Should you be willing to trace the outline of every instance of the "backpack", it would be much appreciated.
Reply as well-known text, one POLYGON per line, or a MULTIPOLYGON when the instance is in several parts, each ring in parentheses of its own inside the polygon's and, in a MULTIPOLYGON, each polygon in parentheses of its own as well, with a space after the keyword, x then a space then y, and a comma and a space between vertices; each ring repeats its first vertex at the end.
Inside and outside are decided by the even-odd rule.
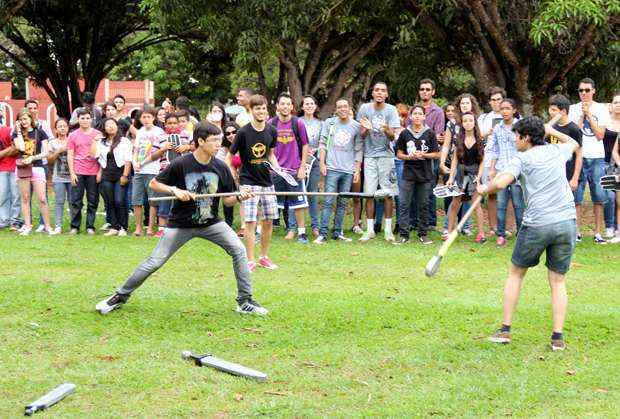
MULTIPOLYGON (((293 115, 291 119, 292 130, 296 140, 300 161, 302 158, 303 144, 299 132, 299 118, 293 115)), ((267 122, 277 129, 277 124, 279 120, 277 116, 274 117, 267 122)))

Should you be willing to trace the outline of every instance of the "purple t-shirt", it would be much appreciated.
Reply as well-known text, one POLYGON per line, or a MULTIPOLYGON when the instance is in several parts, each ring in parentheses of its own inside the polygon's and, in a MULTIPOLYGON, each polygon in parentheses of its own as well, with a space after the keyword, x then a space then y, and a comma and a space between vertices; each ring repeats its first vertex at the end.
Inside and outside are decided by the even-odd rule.
POLYGON ((425 109, 426 118, 425 119, 425 125, 430 128, 438 135, 444 132, 445 126, 445 116, 442 108, 438 106, 434 101, 429 108, 425 109))
MULTIPOLYGON (((269 121, 272 124, 276 125, 277 135, 277 140, 274 152, 280 166, 291 171, 297 171, 301 165, 300 154, 295 136, 292 127, 292 119, 287 122, 281 122, 278 118, 276 124, 273 123, 276 122, 275 118, 269 121)), ((308 145, 308 140, 307 132, 303 121, 299 117, 297 120, 298 127, 298 131, 302 145, 308 145)))

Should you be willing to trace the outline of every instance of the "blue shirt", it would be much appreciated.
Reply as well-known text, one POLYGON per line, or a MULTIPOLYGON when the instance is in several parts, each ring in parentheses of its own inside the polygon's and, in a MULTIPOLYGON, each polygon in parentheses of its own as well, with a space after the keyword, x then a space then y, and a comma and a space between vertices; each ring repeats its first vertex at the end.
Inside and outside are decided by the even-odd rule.
POLYGON ((512 125, 506 125, 503 121, 496 125, 485 149, 485 158, 491 160, 496 160, 495 169, 499 172, 504 170, 507 166, 511 159, 517 155, 516 141, 516 137, 512 129, 512 125))

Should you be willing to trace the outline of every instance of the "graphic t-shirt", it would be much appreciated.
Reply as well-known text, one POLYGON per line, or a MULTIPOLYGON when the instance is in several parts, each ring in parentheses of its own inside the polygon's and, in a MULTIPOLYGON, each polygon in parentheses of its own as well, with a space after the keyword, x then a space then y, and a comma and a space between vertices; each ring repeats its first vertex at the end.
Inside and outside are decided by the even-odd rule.
POLYGON ((136 170, 136 173, 157 175, 160 171, 160 162, 158 158, 145 164, 142 164, 147 157, 151 157, 160 148, 161 140, 165 137, 165 133, 160 127, 154 126, 148 130, 144 127, 140 128, 137 133, 134 145, 135 160, 140 164, 140 170, 136 170))
MULTIPOLYGON (((396 143, 396 149, 401 151, 405 154, 410 155, 417 151, 428 153, 436 152, 439 150, 435 133, 425 125, 420 132, 414 133, 410 127, 402 131, 396 143)), ((433 180, 432 159, 425 159, 423 160, 404 160, 403 173, 403 179, 408 181, 419 182, 429 182, 433 180)))
MULTIPOLYGON (((582 133, 578 125, 572 122, 570 122, 562 127, 559 123, 554 124, 553 128, 564 134, 568 135, 578 143, 581 148, 582 144, 582 133)), ((575 167, 575 157, 574 155, 570 160, 566 162, 566 175, 569 182, 572 178, 574 173, 575 167)), ((548 143, 553 144, 559 144, 561 143, 555 136, 550 136, 547 140, 548 143)))
MULTIPOLYGON (((71 181, 66 151, 60 154, 59 154, 54 163, 52 179, 52 182, 70 183, 71 181)), ((63 147, 62 143, 57 139, 53 139, 49 141, 49 147, 51 152, 56 152, 63 147)))
POLYGON ((189 151, 182 154, 178 153, 173 149, 180 145, 188 145, 191 141, 191 137, 187 131, 182 130, 177 134, 168 134, 166 141, 173 143, 173 148, 167 151, 166 154, 168 161, 171 162, 180 156, 189 153, 189 151))
MULTIPOLYGON (((20 152, 20 157, 23 158, 39 155, 42 151, 42 142, 48 138, 46 134, 42 130, 34 129, 28 132, 27 137, 28 138, 24 138, 24 144, 25 148, 23 152, 20 152)), ((42 159, 38 159, 32 162, 32 167, 43 167, 44 163, 42 159)), ((13 131, 13 140, 19 135, 17 131, 13 131)))
MULTIPOLYGON (((226 164, 218 159, 212 158, 208 164, 204 165, 198 162, 192 153, 188 153, 172 161, 168 167, 155 178, 159 182, 198 194, 232 192, 236 190, 232 175, 226 164)), ((173 204, 168 222, 168 226, 172 228, 185 228, 206 227, 221 221, 218 217, 219 198, 210 198, 206 199, 183 201, 175 200, 173 204)))
POLYGON ((325 120, 321 134, 320 147, 326 150, 326 165, 328 169, 353 174, 355 169, 355 161, 361 162, 363 158, 363 141, 360 135, 360 124, 356 121, 352 119, 344 123, 338 117, 333 117, 325 120))
POLYGON ((268 162, 269 154, 276 145, 277 137, 277 131, 272 125, 266 124, 264 129, 260 132, 255 130, 252 124, 247 124, 240 129, 237 134, 235 140, 231 146, 230 151, 232 155, 239 153, 242 164, 239 174, 239 181, 241 185, 253 185, 257 186, 268 187, 273 185, 269 169, 264 163, 268 162))
MULTIPOLYGON (((301 164, 300 153, 295 135, 293 129, 293 118, 287 122, 281 122, 277 117, 268 122, 275 126, 277 131, 277 143, 274 152, 280 166, 292 173, 296 173, 301 164)), ((297 129, 302 146, 308 144, 308 139, 306 129, 302 119, 296 117, 297 129)))
MULTIPOLYGON (((582 149, 583 153, 583 158, 605 158, 604 144, 596 138, 588 120, 584 118, 583 126, 581 129, 582 133, 583 143, 582 149)), ((606 105, 596 102, 592 102, 590 106, 590 112, 592 119, 596 120, 599 126, 608 126, 610 121, 609 111, 606 105)), ((569 119, 573 122, 578 125, 583 115, 582 103, 578 103, 570 106, 569 111, 569 119)))
POLYGON ((393 157, 393 152, 390 148, 390 140, 384 132, 382 126, 385 122, 390 128, 395 129, 400 127, 400 120, 396 109, 393 105, 385 104, 382 109, 376 109, 373 102, 363 104, 359 110, 356 118, 358 122, 365 117, 369 119, 372 124, 372 128, 364 139, 364 157, 393 157))
POLYGON ((104 137, 100 131, 91 128, 86 132, 80 129, 75 130, 69 134, 67 146, 68 150, 73 150, 74 154, 74 170, 77 175, 97 175, 100 167, 97 159, 90 155, 92 142, 99 138, 104 137))
MULTIPOLYGON (((11 135, 11 127, 0 127, 0 151, 13 146, 11 135)), ((17 158, 17 154, 10 156, 6 156, 0 159, 0 172, 11 172, 15 171, 15 162, 17 158)))
POLYGON ((307 132, 308 144, 310 148, 316 151, 319 147, 320 136, 322 129, 323 122, 320 120, 315 118, 311 119, 302 118, 307 132))

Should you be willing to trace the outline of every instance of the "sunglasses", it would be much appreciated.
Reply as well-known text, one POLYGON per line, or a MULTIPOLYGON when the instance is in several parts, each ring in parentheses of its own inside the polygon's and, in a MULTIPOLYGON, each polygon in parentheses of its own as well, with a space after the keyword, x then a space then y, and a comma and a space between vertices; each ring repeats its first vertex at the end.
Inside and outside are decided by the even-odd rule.
POLYGON ((593 90, 589 88, 585 88, 583 89, 578 89, 578 92, 581 93, 589 93, 593 90))
POLYGON ((227 136, 236 134, 237 131, 235 130, 231 130, 233 131, 226 131, 226 134, 227 136))
POLYGON ((419 88, 419 91, 428 91, 428 92, 432 91, 432 88, 419 88))

